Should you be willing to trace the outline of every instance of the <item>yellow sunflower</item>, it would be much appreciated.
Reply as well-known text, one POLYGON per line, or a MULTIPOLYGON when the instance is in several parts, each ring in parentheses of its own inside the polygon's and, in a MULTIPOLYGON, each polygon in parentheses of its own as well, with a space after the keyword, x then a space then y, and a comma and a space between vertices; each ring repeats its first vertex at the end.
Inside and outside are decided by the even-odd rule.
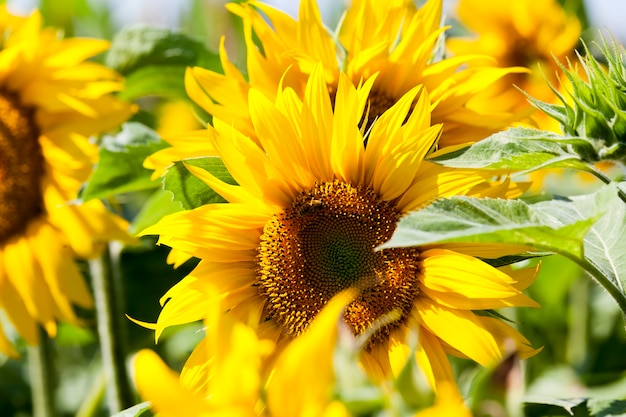
MULTIPOLYGON (((318 63, 323 63, 328 94, 334 99, 341 71, 346 72, 355 84, 375 73, 379 74, 368 99, 368 125, 413 87, 423 84, 430 93, 433 123, 443 123, 443 134, 438 146, 444 146, 476 141, 504 128, 520 117, 501 104, 511 104, 487 92, 489 87, 507 74, 522 70, 512 68, 504 69, 493 66, 485 56, 469 55, 449 59, 439 57, 440 38, 446 28, 441 26, 442 0, 430 0, 418 10, 411 0, 380 1, 376 0, 356 0, 351 3, 338 30, 338 39, 323 26, 316 0, 302 0, 297 20, 264 3, 255 1, 227 4, 228 9, 243 19, 247 56, 247 75, 242 74, 229 59, 222 39, 220 52, 223 74, 198 67, 188 69, 185 80, 188 95, 209 114, 233 124, 246 135, 254 137, 255 131, 247 105, 249 89, 254 88, 274 101, 279 85, 289 86, 302 98, 308 76, 318 63)), ((206 141, 201 135, 183 136, 169 140, 173 147, 152 155, 146 166, 157 171, 155 176, 161 175, 172 162, 196 155, 207 155, 206 141)))
POLYGON ((321 65, 316 68, 307 83, 303 101, 290 87, 279 91, 274 103, 261 92, 251 89, 249 109, 255 132, 254 140, 217 118, 206 135, 239 186, 225 184, 206 171, 192 166, 187 168, 230 203, 212 204, 168 216, 141 233, 159 235, 159 242, 202 260, 196 269, 163 296, 164 306, 155 327, 157 339, 166 326, 200 320, 209 306, 200 288, 208 283, 216 285, 230 314, 252 316, 260 332, 272 334, 279 345, 302 333, 330 299, 345 288, 359 288, 362 294, 346 308, 345 319, 355 334, 370 336, 361 360, 371 375, 385 379, 400 368, 412 350, 405 341, 411 332, 419 330, 417 358, 432 382, 454 381, 446 353, 468 357, 486 366, 501 359, 504 339, 514 339, 523 357, 532 353, 527 340, 506 323, 473 311, 515 306, 537 306, 521 292, 532 280, 533 272, 517 280, 473 256, 492 258, 523 251, 527 248, 448 245, 378 251, 374 250, 390 238, 402 214, 422 207, 437 198, 454 195, 491 195, 504 192, 503 187, 489 188, 482 173, 469 170, 450 170, 423 160, 441 135, 441 125, 431 126, 429 96, 420 86, 411 90, 377 119, 365 135, 359 126, 375 77, 356 88, 347 77, 340 77, 333 108, 321 65))
MULTIPOLYGON (((136 386, 142 398, 151 402, 153 409, 163 417, 176 416, 260 416, 275 417, 316 416, 337 417, 350 415, 344 404, 332 396, 337 394, 333 361, 338 335, 338 319, 346 305, 355 295, 349 291, 340 293, 331 300, 316 317, 304 334, 279 353, 272 372, 268 377, 263 371, 263 363, 275 348, 270 340, 260 338, 252 328, 223 314, 218 293, 209 284, 205 294, 211 307, 205 320, 206 337, 194 350, 184 367, 180 376, 171 371, 153 351, 145 349, 138 353, 134 362, 136 386)), ((444 386, 432 407, 417 413, 415 417, 438 416, 462 417, 471 416, 454 386, 444 386)))
POLYGON ((206 337, 196 348, 185 365, 180 377, 173 373, 152 350, 139 351, 135 361, 135 380, 140 395, 151 402, 154 409, 162 416, 276 416, 348 416, 347 410, 341 403, 332 400, 334 377, 332 359, 337 333, 337 322, 341 312, 349 300, 350 294, 344 293, 336 297, 318 316, 307 333, 279 354, 274 372, 270 377, 263 376, 262 363, 273 352, 274 344, 270 340, 259 338, 254 329, 223 314, 216 289, 209 289, 205 295, 210 301, 211 309, 206 311, 206 337))
MULTIPOLYGON (((503 91, 516 108, 529 107, 526 97, 515 89, 510 87, 514 84, 539 100, 555 103, 557 99, 547 83, 560 88, 558 62, 576 61, 575 49, 581 35, 581 25, 576 16, 568 14, 556 0, 549 0, 540 2, 529 0, 515 0, 504 2, 486 2, 482 0, 460 0, 457 9, 459 20, 476 36, 467 39, 455 38, 448 39, 447 44, 450 50, 461 56, 471 53, 493 56, 500 67, 519 66, 528 67, 531 72, 510 74, 498 81, 496 88, 503 91)), ((539 112, 533 117, 541 129, 558 131, 559 126, 554 120, 539 112)))
MULTIPOLYGON (((26 17, 12 16, 4 6, 0 10, 0 28, 2 32, 0 58, 0 306, 19 333, 30 345, 38 342, 37 325, 43 326, 50 336, 55 334, 57 319, 77 323, 72 304, 91 308, 92 300, 73 258, 95 256, 102 247, 102 242, 112 239, 128 240, 125 221, 110 214, 99 200, 76 205, 77 192, 90 174, 98 149, 88 141, 87 136, 112 129, 131 114, 131 107, 109 94, 121 88, 121 78, 109 69, 85 60, 107 49, 107 41, 83 39, 61 39, 58 32, 50 28, 42 28, 40 15, 37 11, 26 17)), ((18 355, 0 326, 0 351, 11 356, 18 355)))

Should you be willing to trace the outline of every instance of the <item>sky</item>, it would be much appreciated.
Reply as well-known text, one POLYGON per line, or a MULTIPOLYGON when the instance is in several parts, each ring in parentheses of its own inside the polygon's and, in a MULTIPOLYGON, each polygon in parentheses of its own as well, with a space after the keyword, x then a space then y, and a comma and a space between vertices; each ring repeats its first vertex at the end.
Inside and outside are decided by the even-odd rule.
MULTIPOLYGON (((189 2, 182 0, 161 0, 157 2, 153 0, 89 0, 93 3, 100 5, 110 4, 113 18, 119 28, 136 23, 148 21, 154 24, 166 26, 175 27, 180 18, 188 8, 189 2)), ((626 43, 626 1, 620 0, 584 0, 587 8, 588 17, 592 25, 604 31, 608 30, 623 43, 626 43)), ((343 4, 348 3, 349 0, 338 1, 334 0, 318 0, 326 23, 331 28, 337 23, 330 18, 338 16, 343 4)), ((22 13, 26 13, 35 7, 37 0, 8 0, 7 3, 11 11, 22 13)), ((299 1, 295 0, 267 0, 291 15, 296 15, 299 1)), ((217 5, 228 2, 227 0, 204 0, 217 5)), ((445 6, 452 7, 457 0, 444 0, 445 6)))

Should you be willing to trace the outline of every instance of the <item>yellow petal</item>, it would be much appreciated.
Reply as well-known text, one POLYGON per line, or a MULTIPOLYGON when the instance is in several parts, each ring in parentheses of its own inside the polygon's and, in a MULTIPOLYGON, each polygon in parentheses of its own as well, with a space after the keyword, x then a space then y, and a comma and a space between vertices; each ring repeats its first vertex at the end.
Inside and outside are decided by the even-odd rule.
POLYGON ((538 307, 538 304, 523 294, 513 285, 513 279, 499 270, 476 258, 443 249, 431 249, 422 253, 422 266, 421 289, 432 299, 439 303, 452 308, 471 310, 482 310, 514 306, 531 306, 538 307))
POLYGON ((472 311, 454 310, 437 304, 424 297, 419 297, 416 301, 417 310, 424 327, 432 334, 444 341, 473 360, 484 366, 490 366, 502 359, 502 354, 495 338, 472 311))
POLYGON ((138 352, 134 359, 135 381, 138 391, 142 397, 151 401, 153 409, 165 417, 184 416, 193 417, 207 416, 209 410, 208 405, 199 397, 193 395, 179 384, 178 375, 167 367, 154 351, 145 349, 138 352))

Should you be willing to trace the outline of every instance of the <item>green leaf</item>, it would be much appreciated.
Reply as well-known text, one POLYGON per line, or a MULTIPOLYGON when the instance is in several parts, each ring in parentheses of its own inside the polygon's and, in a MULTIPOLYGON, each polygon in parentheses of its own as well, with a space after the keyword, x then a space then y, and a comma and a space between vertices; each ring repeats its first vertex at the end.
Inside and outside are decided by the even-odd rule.
POLYGON ((446 153, 445 149, 434 154, 428 160, 441 165, 457 168, 504 169, 531 171, 546 167, 557 168, 586 169, 586 165, 581 161, 581 157, 568 149, 568 145, 574 145, 577 150, 586 149, 586 154, 592 152, 593 146, 589 140, 576 137, 565 137, 549 132, 526 128, 512 128, 488 137, 469 146, 446 153))
POLYGON ((168 146, 154 131, 142 124, 134 122, 130 122, 123 125, 122 130, 117 136, 104 136, 99 153, 99 161, 89 181, 82 192, 81 198, 85 201, 97 198, 107 198, 118 194, 157 187, 158 183, 150 179, 152 171, 143 167, 143 162, 146 157, 168 146))
POLYGON ((591 195, 573 197, 565 201, 554 201, 549 204, 545 203, 538 204, 546 222, 557 223, 570 223, 598 216, 598 213, 605 212, 593 225, 584 240, 585 261, 590 264, 608 278, 617 291, 623 294, 626 286, 626 206, 617 194, 617 187, 614 183, 591 195))
POLYGON ((481 199, 458 196, 435 201, 423 209, 409 214, 401 219, 391 239, 380 247, 384 248, 414 246, 447 242, 484 243, 498 243, 526 245, 542 251, 555 252, 581 258, 583 251, 583 238, 593 222, 593 219, 587 219, 556 227, 541 222, 536 209, 520 200, 481 199))
POLYGON ((113 415, 110 417, 150 417, 154 416, 150 408, 152 404, 149 402, 143 402, 113 415))
POLYGON ((106 64, 124 75, 128 75, 142 67, 153 66, 175 66, 184 67, 194 65, 200 65, 206 68, 216 66, 219 61, 218 57, 207 50, 202 43, 184 34, 166 29, 147 26, 142 25, 123 29, 116 34, 106 59, 106 64))
POLYGON ((171 192, 174 196, 174 200, 180 202, 184 209, 192 209, 205 204, 225 202, 225 200, 211 189, 203 182, 189 171, 184 165, 187 164, 201 168, 209 172, 220 180, 230 184, 236 184, 232 177, 219 157, 205 157, 201 158, 188 159, 183 162, 175 162, 173 166, 169 168, 167 173, 163 176, 163 188, 171 192))
POLYGON ((161 66, 148 66, 140 68, 128 75, 125 80, 125 88, 119 93, 119 98, 124 100, 131 101, 138 98, 151 95, 161 96, 165 97, 187 99, 184 83, 185 66, 169 66, 163 65, 161 66))
POLYGON ((134 217, 131 226, 131 231, 135 234, 137 234, 146 228, 156 223, 166 215, 182 210, 182 203, 175 201, 171 192, 164 190, 157 190, 146 200, 138 214, 134 217))
POLYGON ((409 214, 400 221, 391 239, 379 248, 415 246, 446 242, 485 243, 497 243, 526 245, 541 251, 549 251, 564 255, 578 264, 609 292, 626 316, 626 295, 624 291, 626 284, 626 207, 617 194, 618 189, 615 184, 609 184, 595 193, 560 201, 554 200, 528 205, 520 200, 479 199, 460 196, 438 200, 421 210, 409 214))
POLYGON ((626 399, 589 399, 589 408, 592 415, 600 417, 603 416, 626 416, 626 399))
POLYGON ((566 416, 585 417, 590 417, 589 413, 587 409, 587 399, 583 398, 563 399, 557 399, 538 397, 527 397, 525 400, 525 415, 530 416, 558 416, 562 415, 566 416))
POLYGON ((553 254, 550 252, 534 252, 530 253, 527 253, 515 255, 510 255, 497 258, 493 259, 483 258, 480 259, 483 261, 494 267, 500 267, 520 262, 525 260, 547 256, 553 254))

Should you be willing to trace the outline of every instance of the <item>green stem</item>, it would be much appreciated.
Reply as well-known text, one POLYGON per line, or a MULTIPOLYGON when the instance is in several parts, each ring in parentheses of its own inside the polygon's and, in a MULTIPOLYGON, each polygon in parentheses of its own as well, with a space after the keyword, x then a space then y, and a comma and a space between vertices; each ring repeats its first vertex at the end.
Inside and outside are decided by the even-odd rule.
POLYGON ((55 409, 55 392, 56 380, 55 369, 53 365, 53 353, 52 344, 46 332, 41 328, 39 328, 39 336, 40 340, 38 346, 28 346, 27 351, 33 411, 33 417, 52 417, 56 416, 55 409))
POLYGON ((127 371, 125 366, 126 348, 125 326, 121 319, 123 309, 121 292, 121 281, 119 271, 119 262, 120 246, 112 242, 106 248, 102 256, 90 262, 90 270, 92 278, 102 359, 107 388, 107 401, 110 413, 115 414, 129 407, 134 404, 134 397, 130 385, 127 371))
POLYGON ((92 387, 86 395, 79 408, 76 414, 76 417, 91 417, 96 416, 105 393, 106 385, 104 372, 101 371, 97 379, 93 383, 92 387))
POLYGON ((626 296, 620 288, 616 287, 604 273, 586 259, 579 259, 575 257, 569 257, 579 265, 588 273, 614 298, 622 312, 624 320, 626 321, 626 296))
MULTIPOLYGON (((609 184, 614 183, 614 181, 603 173, 594 167, 590 165, 586 171, 592 174, 597 178, 604 183, 608 185, 609 184)), ((618 191, 618 195, 622 201, 626 202, 626 194, 619 186, 617 187, 618 191)))

